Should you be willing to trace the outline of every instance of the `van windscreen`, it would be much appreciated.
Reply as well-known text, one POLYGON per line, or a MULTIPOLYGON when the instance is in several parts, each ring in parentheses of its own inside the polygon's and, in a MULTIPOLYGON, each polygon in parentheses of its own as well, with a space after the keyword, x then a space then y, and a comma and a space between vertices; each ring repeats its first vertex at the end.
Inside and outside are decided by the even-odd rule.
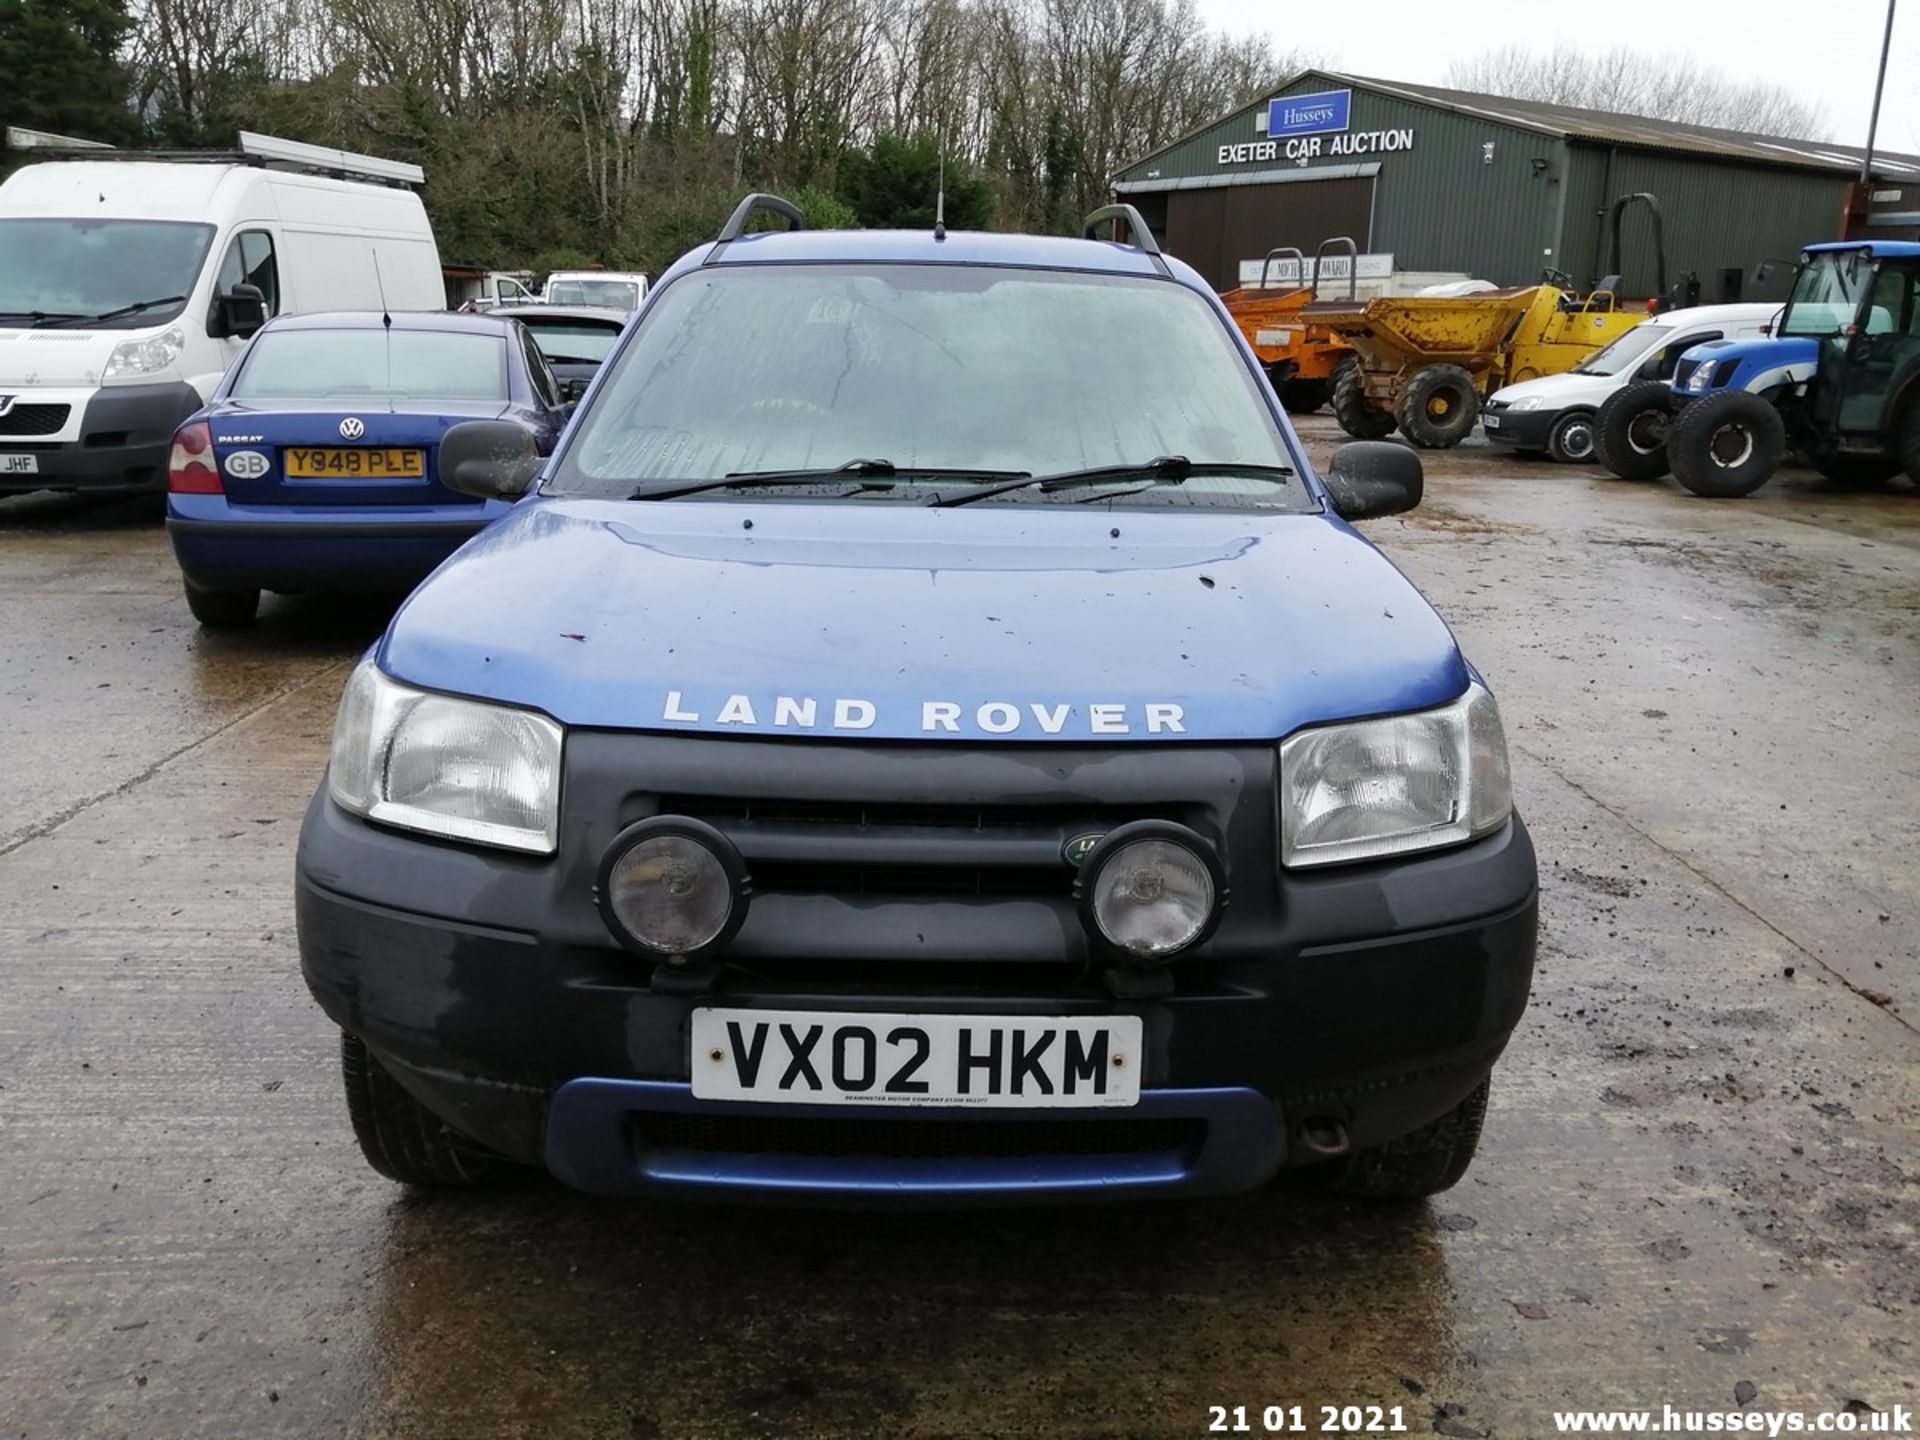
POLYGON ((146 328, 178 317, 193 290, 214 234, 213 226, 195 223, 127 219, 0 217, 0 324, 73 325, 91 322, 108 328, 146 328))

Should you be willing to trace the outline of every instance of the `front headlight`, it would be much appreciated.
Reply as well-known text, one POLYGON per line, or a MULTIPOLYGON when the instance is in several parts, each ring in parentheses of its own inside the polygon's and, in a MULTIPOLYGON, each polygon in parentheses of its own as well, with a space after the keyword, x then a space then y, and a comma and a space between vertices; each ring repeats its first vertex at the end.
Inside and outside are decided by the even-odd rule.
POLYGON ((368 820, 442 837, 542 854, 556 851, 563 730, 554 720, 534 712, 416 690, 386 678, 368 656, 354 671, 343 695, 334 732, 328 778, 330 795, 343 808, 368 820))
POLYGON ((1301 731, 1283 742, 1280 750, 1282 863, 1295 868, 1379 858, 1460 843, 1498 829, 1511 813, 1510 773, 1503 729, 1493 695, 1475 682, 1459 700, 1435 710, 1301 731))
POLYGON ((111 353, 104 369, 103 378, 110 379, 120 376, 149 374, 168 369, 181 354, 185 345, 184 332, 177 327, 172 327, 156 335, 122 342, 111 353))
POLYGON ((1510 402, 1509 409, 1516 412, 1530 411, 1539 407, 1542 402, 1539 396, 1525 396, 1510 402))
POLYGON ((1706 390, 1709 386, 1714 368, 1713 363, 1704 361, 1696 364, 1686 381, 1685 388, 1690 392, 1697 393, 1706 390))

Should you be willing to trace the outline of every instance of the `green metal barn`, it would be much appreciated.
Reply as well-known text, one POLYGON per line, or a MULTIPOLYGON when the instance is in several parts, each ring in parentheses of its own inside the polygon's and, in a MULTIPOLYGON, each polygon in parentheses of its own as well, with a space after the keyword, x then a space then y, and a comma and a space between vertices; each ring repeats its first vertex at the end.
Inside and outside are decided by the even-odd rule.
MULTIPOLYGON (((1758 261, 1792 258, 1804 243, 1855 234, 1888 239, 1920 238, 1920 156, 1876 152, 1871 184, 1857 187, 1862 151, 1841 145, 1769 137, 1309 69, 1267 95, 1133 163, 1113 178, 1116 196, 1138 207, 1162 244, 1223 290, 1253 280, 1268 249, 1289 244, 1311 255, 1326 238, 1350 235, 1363 255, 1362 276, 1460 273, 1502 285, 1532 283, 1550 266, 1586 285, 1609 272, 1609 208, 1615 196, 1649 191, 1664 210, 1668 281, 1692 284, 1703 304, 1783 294, 1786 266, 1757 288, 1751 275, 1758 261)), ((1644 298, 1657 290, 1651 223, 1643 206, 1625 214, 1622 294, 1644 298)))

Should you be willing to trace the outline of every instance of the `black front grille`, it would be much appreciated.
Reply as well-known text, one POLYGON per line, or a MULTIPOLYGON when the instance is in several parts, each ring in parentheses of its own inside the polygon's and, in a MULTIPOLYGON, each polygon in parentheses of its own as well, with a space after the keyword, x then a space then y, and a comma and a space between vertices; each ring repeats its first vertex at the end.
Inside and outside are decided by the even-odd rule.
POLYGON ((0 415, 0 435, 17 436, 43 436, 57 434, 67 423, 71 407, 66 404, 26 404, 16 403, 0 415))
POLYGON ((1192 1153, 1205 1139, 1205 1122, 1197 1119, 1100 1119, 1089 1116, 1071 1120, 821 1119, 644 1112, 632 1117, 633 1142, 640 1148, 827 1159, 980 1160, 1192 1153))
POLYGON ((1066 843, 1075 837, 1102 834, 1134 819, 1185 819, 1178 807, 1110 807, 1087 803, 1014 804, 882 802, 663 795, 659 802, 660 813, 691 816, 716 826, 739 847, 748 864, 756 893, 953 897, 1071 896, 1077 872, 1066 858, 1066 843))

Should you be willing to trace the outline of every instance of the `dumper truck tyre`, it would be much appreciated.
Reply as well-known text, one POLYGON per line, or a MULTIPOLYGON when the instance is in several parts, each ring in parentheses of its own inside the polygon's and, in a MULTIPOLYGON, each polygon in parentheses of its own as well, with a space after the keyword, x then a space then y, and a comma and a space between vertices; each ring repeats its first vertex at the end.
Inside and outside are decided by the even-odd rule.
POLYGON ((1640 381, 1621 388, 1603 402, 1595 420, 1595 454, 1606 471, 1614 477, 1633 480, 1653 480, 1668 472, 1667 435, 1674 414, 1671 387, 1664 381, 1640 381))
POLYGON ((1378 1200, 1415 1200, 1443 1192, 1461 1180, 1472 1162, 1482 1132, 1490 1091, 1490 1077, 1486 1078, 1455 1107, 1416 1130, 1385 1144, 1357 1151, 1332 1165, 1326 1178, 1328 1187, 1339 1194, 1378 1200))
POLYGON ((1331 406, 1336 419, 1346 433, 1358 439, 1382 439, 1394 432, 1396 421, 1391 413, 1375 405, 1366 394, 1363 375, 1358 365, 1350 359, 1341 363, 1334 375, 1331 398, 1331 406))
POLYGON ((1396 399, 1395 416, 1401 433, 1415 445, 1424 448, 1451 448, 1470 435, 1479 415, 1479 399, 1473 378, 1463 367, 1441 364, 1422 367, 1404 382, 1396 399))
POLYGON ((378 1173, 403 1184, 439 1188, 470 1188, 504 1177, 512 1163, 457 1133, 407 1092, 356 1035, 341 1033, 341 1068, 351 1124, 366 1160, 378 1173))
POLYGON ((1284 381, 1277 389, 1283 406, 1289 413, 1302 414, 1313 413, 1326 404, 1329 398, 1329 386, 1326 380, 1293 380, 1284 381))
POLYGON ((1733 498, 1748 495, 1762 487, 1776 473, 1785 451, 1785 425, 1777 409, 1759 395, 1731 389, 1690 402, 1669 426, 1667 437, 1668 456, 1675 478, 1690 492, 1708 498, 1733 498))
POLYGON ((1555 461, 1562 463, 1586 463, 1593 460, 1595 449, 1595 417, 1593 412, 1584 410, 1570 413, 1557 420, 1548 434, 1548 452, 1555 461))

